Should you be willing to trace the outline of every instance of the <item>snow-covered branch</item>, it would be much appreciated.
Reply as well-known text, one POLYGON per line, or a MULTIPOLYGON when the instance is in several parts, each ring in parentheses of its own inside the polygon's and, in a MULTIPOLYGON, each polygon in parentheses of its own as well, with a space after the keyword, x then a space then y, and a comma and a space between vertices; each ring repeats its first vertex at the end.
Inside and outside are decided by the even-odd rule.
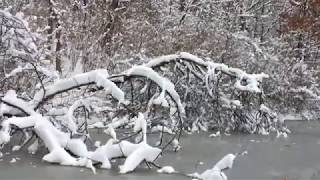
POLYGON ((52 85, 44 88, 47 91, 42 90, 38 91, 35 95, 33 101, 33 102, 35 109, 36 109, 47 100, 52 98, 56 95, 76 88, 93 84, 96 84, 96 86, 104 88, 107 94, 109 94, 109 93, 114 97, 120 102, 123 103, 124 101, 124 95, 123 91, 116 86, 113 82, 108 79, 108 74, 107 70, 100 69, 102 70, 96 70, 81 74, 76 75, 70 78, 58 80, 52 85))
POLYGON ((235 88, 242 91, 261 92, 260 85, 263 79, 265 78, 269 78, 270 77, 266 74, 262 73, 258 74, 249 74, 242 70, 237 68, 233 68, 221 63, 215 63, 211 61, 206 61, 194 55, 184 52, 182 52, 178 54, 162 56, 151 60, 146 64, 144 66, 152 68, 155 68, 171 62, 178 63, 176 62, 184 61, 198 65, 207 68, 208 70, 209 75, 213 74, 214 75, 218 73, 216 72, 221 72, 237 79, 235 83, 235 88))

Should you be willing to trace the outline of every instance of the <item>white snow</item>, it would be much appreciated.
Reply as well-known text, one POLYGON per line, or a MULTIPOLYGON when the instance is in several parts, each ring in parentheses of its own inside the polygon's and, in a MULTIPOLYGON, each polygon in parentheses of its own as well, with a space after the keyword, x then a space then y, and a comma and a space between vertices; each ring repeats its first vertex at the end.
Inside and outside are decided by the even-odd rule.
POLYGON ((167 101, 165 97, 165 91, 162 91, 158 97, 154 99, 153 100, 153 104, 160 105, 164 107, 169 107, 169 103, 167 101))
MULTIPOLYGON (((269 76, 263 73, 257 74, 249 74, 241 70, 242 69, 228 67, 227 65, 219 63, 214 63, 210 61, 204 61, 200 58, 191 54, 184 52, 180 52, 182 53, 177 54, 162 56, 154 59, 143 65, 146 67, 152 68, 157 66, 163 63, 166 63, 174 61, 178 61, 182 59, 184 60, 193 62, 199 65, 201 65, 207 67, 208 71, 205 78, 206 80, 206 85, 209 93, 212 97, 212 93, 211 89, 212 89, 209 85, 209 81, 214 80, 218 72, 222 72, 229 75, 234 76, 238 79, 237 80, 234 87, 242 91, 248 91, 257 93, 261 93, 260 84, 264 78, 269 78, 269 76)), ((243 40, 243 37, 237 36, 238 38, 242 38, 243 40)), ((254 47, 259 50, 258 46, 254 47)))
POLYGON ((225 172, 221 172, 220 170, 214 169, 210 169, 205 171, 201 174, 197 176, 202 180, 227 180, 227 176, 223 173, 225 172))
POLYGON ((75 119, 73 115, 74 111, 78 108, 83 105, 83 104, 82 100, 78 100, 76 101, 70 106, 66 115, 67 117, 67 126, 71 131, 72 133, 76 133, 77 129, 78 128, 76 122, 75 124, 75 119))
POLYGON ((269 76, 263 73, 259 74, 248 74, 238 69, 237 68, 236 72, 234 68, 232 68, 233 71, 237 73, 238 73, 237 76, 238 78, 235 84, 235 88, 236 88, 242 91, 248 91, 258 93, 261 93, 260 84, 264 78, 269 78, 269 76), (242 84, 242 81, 244 81, 244 84, 242 84))
POLYGON ((28 149, 28 153, 33 154, 35 154, 37 151, 39 147, 39 140, 37 139, 28 147, 27 151, 28 149))
POLYGON ((234 160, 237 157, 233 154, 227 154, 227 155, 223 157, 220 161, 218 161, 214 167, 215 168, 220 169, 218 170, 230 169, 232 168, 234 160))
POLYGON ((140 147, 140 144, 135 144, 128 141, 121 141, 119 145, 120 145, 121 150, 123 154, 123 155, 127 157, 128 156, 133 152, 140 147))
POLYGON ((176 172, 174 168, 171 166, 166 166, 162 167, 162 168, 157 170, 158 173, 162 173, 171 174, 175 172, 176 172))
POLYGON ((76 159, 69 155, 64 149, 60 147, 56 147, 43 157, 42 159, 47 162, 53 163, 57 163, 63 165, 71 165, 76 164, 76 159))
POLYGON ((302 87, 292 88, 288 91, 295 93, 304 93, 311 97, 312 98, 314 99, 312 100, 320 100, 320 96, 317 95, 317 93, 310 89, 305 86, 302 87))
MULTIPOLYGON (((83 143, 76 139, 70 139, 70 135, 63 132, 59 130, 48 120, 44 117, 37 113, 33 111, 31 116, 23 117, 14 117, 7 119, 2 122, 2 128, 0 132, 0 137, 1 143, 7 143, 10 139, 9 132, 10 128, 10 124, 16 125, 20 128, 33 127, 38 137, 42 140, 49 151, 49 153, 43 157, 43 160, 52 163, 58 163, 62 165, 83 166, 91 168, 94 172, 91 161, 86 160, 86 158, 82 159, 77 159, 71 156, 64 148, 67 148, 75 154, 81 156, 86 156, 86 147, 83 143)), ((38 147, 38 142, 36 142, 27 149, 32 152, 38 147)))
POLYGON ((173 134, 173 131, 167 127, 166 126, 158 125, 153 127, 152 126, 151 132, 162 132, 163 130, 164 133, 173 134))
POLYGON ((134 131, 134 132, 138 132, 138 131, 142 130, 143 133, 146 133, 147 129, 145 128, 147 128, 147 124, 143 114, 140 111, 138 114, 138 117, 135 118, 134 131))
POLYGON ((105 145, 101 146, 94 151, 89 153, 89 158, 95 161, 102 162, 102 168, 110 169, 111 165, 110 161, 112 158, 124 156, 126 157, 125 161, 123 165, 119 166, 120 170, 120 173, 127 173, 132 171, 143 161, 151 162, 155 160, 161 153, 161 149, 153 147, 147 144, 147 138, 146 134, 147 128, 147 124, 143 114, 138 112, 138 116, 134 120, 134 131, 137 132, 141 130, 143 136, 143 140, 140 144, 135 144, 128 141, 122 141, 117 144, 113 144, 116 140, 116 135, 112 126, 109 126, 106 133, 110 134, 113 137, 105 145))
POLYGON ((89 154, 89 158, 95 161, 99 162, 103 163, 102 164, 101 168, 108 169, 112 168, 111 167, 110 159, 115 157, 119 157, 122 155, 121 152, 119 145, 113 145, 114 140, 112 139, 110 139, 106 144, 97 148, 94 152, 90 153, 89 154))
POLYGON ((81 166, 89 168, 93 171, 94 175, 96 173, 95 169, 92 164, 92 161, 86 158, 82 158, 78 159, 74 158, 67 153, 63 148, 59 147, 56 148, 42 158, 44 161, 52 163, 57 163, 61 165, 76 166, 81 166))
MULTIPOLYGON (((262 73, 258 74, 249 74, 240 69, 236 68, 229 67, 225 64, 213 63, 209 61, 210 62, 207 62, 208 71, 206 77, 206 83, 208 91, 211 93, 211 89, 208 84, 209 84, 209 80, 215 79, 216 73, 220 71, 229 75, 234 76, 237 78, 236 82, 234 86, 239 90, 244 91, 248 91, 257 93, 261 92, 260 85, 260 84, 264 78, 268 78, 270 77, 266 74, 262 73)), ((237 101, 236 104, 238 104, 237 101)))
POLYGON ((27 64, 23 67, 20 66, 20 65, 7 74, 5 74, 6 79, 7 78, 12 77, 18 74, 24 72, 22 71, 34 70, 36 68, 38 72, 45 74, 48 78, 49 79, 55 79, 59 78, 59 74, 57 72, 53 71, 50 70, 44 67, 36 65, 32 66, 31 64, 27 64))
POLYGON ((14 76, 19 73, 20 73, 25 69, 20 66, 18 66, 18 67, 12 70, 9 74, 5 74, 5 77, 8 78, 14 76))
POLYGON ((100 86, 104 88, 107 94, 112 94, 112 96, 116 98, 119 102, 124 102, 124 92, 119 88, 111 81, 107 78, 109 77, 107 70, 101 69, 97 69, 99 70, 95 70, 85 73, 76 75, 70 78, 58 80, 52 85, 45 88, 46 89, 45 96, 43 89, 42 89, 36 93, 33 100, 36 105, 39 102, 44 98, 55 94, 56 93, 81 85, 85 85, 90 83, 94 83, 98 86, 100 86))
MULTIPOLYGON (((34 112, 33 109, 24 101, 18 98, 16 92, 13 90, 8 90, 4 97, 3 96, 2 100, 14 105, 22 109, 27 113, 30 115, 35 113, 34 112)), ((1 108, 0 113, 1 116, 3 113, 18 114, 22 114, 21 113, 18 109, 18 112, 17 109, 9 107, 4 104, 2 104, 0 108, 1 108)))
POLYGON ((17 162, 16 158, 12 158, 10 161, 10 163, 14 163, 17 162))
POLYGON ((288 134, 285 132, 283 132, 277 131, 277 135, 276 138, 281 138, 279 137, 288 138, 288 134))
POLYGON ((179 151, 181 148, 180 144, 178 140, 179 139, 174 138, 176 139, 173 139, 172 144, 175 151, 179 151))
POLYGON ((1 130, 0 131, 0 144, 2 144, 6 143, 10 141, 10 136, 8 132, 1 130))
POLYGON ((167 55, 165 56, 161 56, 153 59, 146 64, 145 65, 146 67, 150 67, 151 68, 163 63, 166 63, 177 59, 180 57, 177 55, 167 55))
POLYGON ((94 147, 100 147, 101 145, 101 141, 95 141, 94 145, 96 146, 94 147))
MULTIPOLYGON (((181 102, 179 94, 176 92, 174 84, 169 80, 168 79, 161 76, 156 72, 152 69, 148 67, 144 66, 133 66, 133 67, 129 69, 126 73, 128 76, 133 75, 146 77, 150 79, 155 82, 161 87, 162 91, 167 91, 169 94, 177 104, 178 109, 181 114, 185 114, 183 113, 185 112, 181 102)), ((160 102, 162 103, 164 102, 165 104, 164 96, 162 96, 160 102)), ((163 93, 165 92, 160 92, 163 93)))
POLYGON ((197 64, 204 65, 206 64, 203 60, 189 53, 185 52, 180 52, 182 53, 177 54, 161 56, 153 59, 148 62, 145 66, 148 67, 152 68, 159 65, 163 63, 168 63, 174 61, 178 61, 182 59, 184 59, 188 61, 191 61, 197 64))
POLYGON ((205 170, 202 174, 194 173, 190 175, 193 177, 194 177, 198 178, 202 180, 227 180, 227 177, 222 170, 231 169, 233 165, 233 162, 236 157, 234 154, 227 154, 227 155, 223 157, 220 161, 218 161, 212 169, 205 170))
POLYGON ((109 135, 115 140, 117 140, 117 138, 116 133, 114 129, 110 124, 106 130, 104 130, 105 133, 109 135))
POLYGON ((19 151, 21 147, 22 146, 16 145, 14 147, 13 145, 12 151, 19 151))
POLYGON ((210 137, 220 137, 221 136, 220 131, 215 132, 217 133, 213 133, 208 136, 210 137))
POLYGON ((103 122, 99 121, 97 122, 96 122, 88 126, 88 128, 102 128, 106 127, 103 122))
POLYGON ((87 157, 88 153, 87 147, 86 146, 82 140, 80 139, 71 139, 67 142, 66 149, 70 150, 73 154, 74 154, 80 157, 87 157))
POLYGON ((143 160, 146 160, 148 162, 152 162, 158 157, 161 152, 161 149, 149 146, 148 144, 143 143, 134 151, 127 157, 124 163, 124 164, 119 166, 120 169, 120 173, 123 174, 133 171, 143 160))

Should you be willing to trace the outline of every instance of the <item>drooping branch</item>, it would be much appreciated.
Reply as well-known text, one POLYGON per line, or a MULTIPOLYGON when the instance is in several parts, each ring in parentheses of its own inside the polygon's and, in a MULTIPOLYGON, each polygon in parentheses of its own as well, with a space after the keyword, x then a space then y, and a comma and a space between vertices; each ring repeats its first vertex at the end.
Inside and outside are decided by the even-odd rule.
POLYGON ((212 72, 214 73, 221 72, 231 77, 236 78, 235 88, 236 88, 241 91, 248 91, 260 93, 261 91, 260 87, 259 86, 262 81, 264 78, 268 78, 269 76, 263 73, 257 74, 249 74, 242 70, 237 68, 228 67, 227 65, 220 63, 216 63, 209 61, 205 61, 198 57, 191 54, 185 52, 181 52, 181 53, 173 55, 169 55, 163 56, 153 59, 143 66, 149 67, 153 69, 164 65, 170 63, 176 63, 180 61, 185 61, 196 65, 202 67, 206 68, 208 72, 212 72))
POLYGON ((180 95, 176 92, 174 84, 168 79, 161 76, 155 71, 152 69, 148 67, 142 65, 140 66, 135 66, 131 68, 125 72, 121 74, 108 77, 112 80, 116 82, 123 82, 129 80, 133 77, 141 77, 149 79, 156 84, 161 88, 161 92, 159 96, 155 99, 153 99, 154 103, 155 101, 159 102, 156 104, 162 104, 163 106, 167 106, 168 102, 165 98, 165 93, 167 93, 171 99, 172 99, 175 104, 175 105, 178 110, 178 114, 180 122, 180 126, 181 124, 182 126, 183 122, 182 116, 184 116, 185 112, 184 108, 180 99, 180 95))
POLYGON ((25 111, 22 107, 20 107, 17 105, 9 102, 1 98, 0 97, 0 102, 5 104, 6 105, 7 105, 16 109, 17 109, 22 112, 26 115, 31 115, 29 113, 25 111))
POLYGON ((38 91, 35 95, 33 100, 34 108, 34 109, 38 109, 41 105, 58 94, 69 91, 73 89, 94 84, 99 87, 104 87, 104 88, 106 92, 110 92, 113 96, 121 102, 124 102, 124 94, 121 89, 118 88, 113 82, 108 79, 108 72, 105 70, 96 70, 81 74, 80 74, 70 78, 66 79, 59 80, 52 85, 45 88, 47 90, 46 91, 45 95, 43 90, 38 91))
POLYGON ((13 90, 9 90, 5 95, 3 98, 0 98, 0 102, 1 102, 7 106, 10 106, 7 108, 3 106, 4 105, 0 106, 0 112, 3 113, 10 114, 14 114, 12 115, 19 114, 16 112, 11 112, 17 110, 21 113, 21 112, 25 114, 26 115, 30 115, 34 114, 34 113, 33 109, 29 107, 28 103, 24 101, 21 99, 17 98, 17 95, 15 91, 13 90))

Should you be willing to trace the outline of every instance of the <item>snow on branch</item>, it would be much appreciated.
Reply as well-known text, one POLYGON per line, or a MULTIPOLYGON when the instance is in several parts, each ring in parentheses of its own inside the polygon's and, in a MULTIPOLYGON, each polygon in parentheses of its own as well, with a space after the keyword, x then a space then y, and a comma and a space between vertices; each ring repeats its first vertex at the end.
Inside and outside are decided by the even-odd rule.
POLYGON ((223 171, 227 169, 231 169, 234 161, 237 156, 233 154, 227 154, 219 161, 218 161, 212 169, 205 170, 204 172, 200 174, 196 173, 191 174, 191 177, 195 177, 202 180, 227 180, 227 177, 223 171))
POLYGON ((119 88, 113 82, 108 79, 109 76, 107 70, 101 69, 99 70, 94 70, 89 72, 76 75, 70 78, 58 80, 52 85, 47 87, 45 87, 45 91, 42 89, 36 93, 34 97, 33 102, 35 109, 36 109, 45 101, 51 98, 60 93, 61 93, 83 86, 94 84, 99 87, 103 87, 108 94, 110 93, 113 97, 114 97, 120 102, 124 102, 124 92, 119 88))
MULTIPOLYGON (((17 75, 17 74, 21 73, 25 71, 35 70, 35 67, 30 64, 27 64, 23 67, 19 66, 16 68, 12 70, 7 74, 5 74, 5 77, 6 79, 17 75)), ((38 71, 45 75, 51 79, 55 79, 59 78, 59 77, 58 73, 50 71, 50 70, 46 68, 41 66, 35 65, 37 70, 38 71)))
POLYGON ((30 107, 28 103, 18 98, 16 92, 13 90, 9 90, 1 100, 0 98, 0 102, 2 102, 2 104, 0 106, 0 116, 4 115, 5 114, 20 114, 21 112, 27 115, 31 115, 35 113, 33 109, 31 108, 30 107))
POLYGON ((35 35, 31 33, 29 29, 28 24, 24 19, 23 21, 23 15, 21 12, 14 15, 11 14, 8 9, 3 9, 5 10, 0 10, 1 30, 5 33, 2 35, 1 42, 4 47, 8 47, 8 52, 7 53, 13 56, 23 57, 25 59, 30 59, 31 56, 36 55, 38 51, 37 47, 35 43, 35 35))
POLYGON ((297 93, 301 93, 305 94, 311 98, 313 98, 315 100, 319 100, 320 98, 320 96, 319 96, 314 92, 310 89, 304 86, 304 87, 291 88, 289 91, 290 92, 297 93))
POLYGON ((85 105, 84 104, 84 103, 82 99, 75 101, 70 107, 68 110, 66 117, 67 115, 67 123, 66 123, 68 128, 70 129, 72 133, 75 133, 77 130, 77 126, 75 122, 75 117, 73 115, 74 111, 78 108, 85 105))
POLYGON ((129 69, 126 73, 127 76, 142 76, 152 80, 153 81, 161 87, 162 91, 162 97, 160 93, 160 97, 163 99, 159 100, 161 102, 166 102, 166 100, 164 98, 164 92, 168 92, 168 93, 172 98, 175 102, 181 115, 184 114, 184 109, 181 102, 179 94, 176 92, 174 84, 169 80, 161 76, 156 72, 152 69, 148 67, 144 66, 133 66, 133 67, 129 69))
POLYGON ((49 153, 43 157, 43 160, 52 163, 58 163, 62 165, 78 166, 82 166, 90 168, 95 172, 95 170, 92 164, 91 160, 87 159, 88 151, 86 145, 79 139, 71 139, 69 134, 61 131, 51 123, 48 119, 44 118, 41 114, 37 113, 31 109, 27 106, 27 103, 22 100, 17 99, 13 91, 9 91, 4 99, 6 99, 13 103, 14 106, 20 107, 23 111, 28 113, 30 116, 22 117, 12 117, 5 120, 1 123, 2 127, 0 131, 0 144, 5 144, 9 142, 11 138, 10 134, 11 126, 12 125, 21 129, 28 128, 33 128, 38 137, 42 140, 49 151, 49 153), (80 157, 80 160, 70 155, 65 149, 69 150, 74 154, 80 157))
POLYGON ((153 59, 151 60, 146 64, 144 66, 152 68, 154 68, 162 65, 168 63, 175 61, 185 60, 199 65, 206 66, 206 62, 199 58, 189 53, 185 52, 180 52, 182 53, 177 54, 161 56, 153 59))
POLYGON ((208 69, 208 73, 206 74, 206 78, 207 80, 209 76, 213 76, 218 73, 216 72, 221 72, 237 79, 236 80, 234 87, 239 90, 242 91, 247 91, 251 92, 260 93, 261 91, 260 85, 263 79, 265 78, 269 78, 270 77, 266 74, 262 73, 258 74, 249 74, 242 70, 237 68, 228 67, 226 64, 220 63, 216 63, 209 61, 205 61, 198 57, 194 55, 184 52, 178 53, 180 54, 162 56, 154 59, 150 61, 146 64, 143 65, 147 67, 154 68, 163 65, 167 63, 174 62, 186 61, 204 67, 208 69))
MULTIPOLYGON (((147 138, 146 134, 147 128, 147 122, 142 113, 139 113, 139 114, 135 121, 134 131, 136 131, 136 132, 140 130, 143 135, 143 140, 141 143, 137 144, 132 144, 130 150, 128 150, 132 152, 126 154, 125 156, 127 157, 123 165, 119 166, 121 175, 122 174, 127 173, 133 171, 140 163, 144 161, 148 162, 152 162, 156 160, 159 156, 162 150, 158 148, 154 147, 151 147, 151 146, 147 144, 147 138)), ((129 143, 125 143, 129 145, 131 144, 129 143)))

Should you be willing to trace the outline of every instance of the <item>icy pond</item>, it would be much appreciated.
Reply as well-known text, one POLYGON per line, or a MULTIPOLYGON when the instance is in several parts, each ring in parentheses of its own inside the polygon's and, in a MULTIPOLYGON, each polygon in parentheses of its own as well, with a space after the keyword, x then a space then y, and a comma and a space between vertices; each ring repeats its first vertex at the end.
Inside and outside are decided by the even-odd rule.
MULTIPOLYGON (((208 168, 211 168, 220 158, 229 153, 235 153, 247 150, 247 155, 237 158, 232 169, 226 172, 229 180, 257 180, 261 179, 272 180, 294 180, 301 179, 305 180, 310 179, 315 180, 320 178, 320 122, 316 121, 290 121, 286 123, 292 131, 288 138, 276 138, 275 135, 268 136, 246 135, 235 135, 209 138, 209 133, 203 133, 192 135, 184 136, 182 142, 183 150, 176 153, 172 152, 168 153, 158 161, 159 164, 173 166, 176 170, 184 173, 201 172, 208 168)), ((67 180, 74 179, 88 179, 92 180, 97 179, 130 180, 156 180, 169 179, 176 180, 189 179, 181 175, 173 175, 159 174, 153 169, 150 170, 143 166, 132 173, 124 175, 119 175, 116 167, 111 170, 97 170, 97 174, 93 175, 91 171, 87 169, 75 167, 65 167, 41 162, 41 153, 37 155, 26 154, 26 150, 15 152, 5 153, 0 163, 0 179, 28 179, 32 180, 55 179, 67 180), (13 163, 9 163, 13 158, 17 160, 13 163)), ((95 136, 99 139, 99 134, 95 136)))

